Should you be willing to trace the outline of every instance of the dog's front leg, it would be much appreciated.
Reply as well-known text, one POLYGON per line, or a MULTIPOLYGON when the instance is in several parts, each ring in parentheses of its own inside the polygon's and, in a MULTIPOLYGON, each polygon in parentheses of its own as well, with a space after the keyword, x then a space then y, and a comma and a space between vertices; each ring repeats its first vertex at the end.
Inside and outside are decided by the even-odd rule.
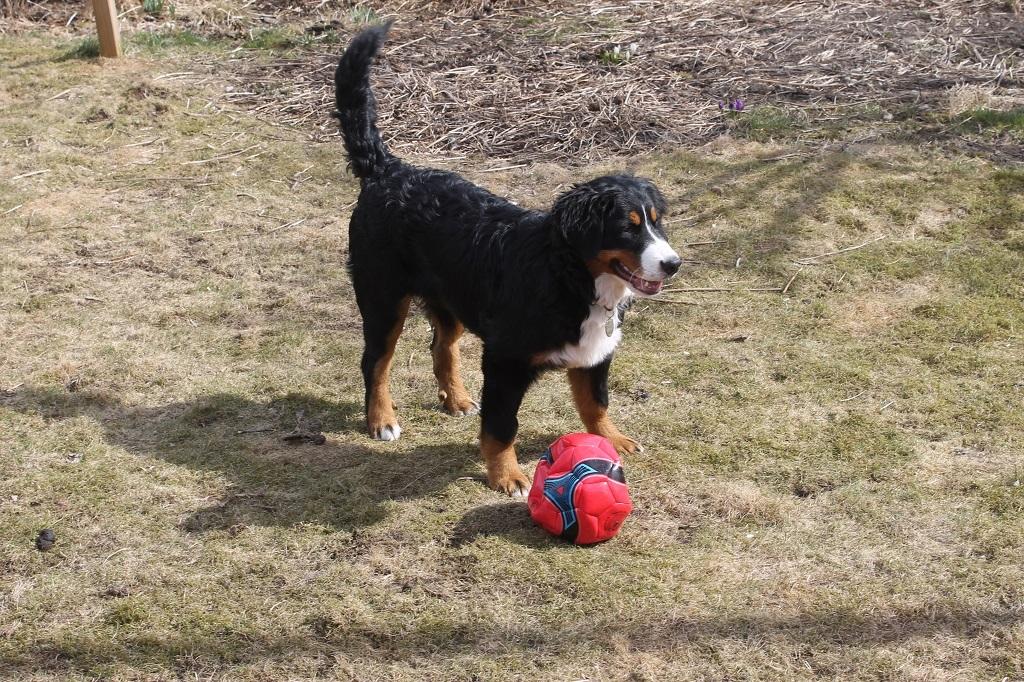
POLYGON ((514 359, 496 358, 489 355, 485 347, 483 362, 484 381, 482 394, 480 447, 487 469, 488 484, 494 489, 512 496, 524 496, 528 493, 530 482, 519 467, 514 448, 514 442, 518 427, 517 414, 526 391, 536 376, 535 370, 526 362, 514 359))
POLYGON ((620 432, 607 414, 608 402, 607 380, 611 361, 610 357, 601 363, 589 368, 573 368, 568 370, 568 377, 575 404, 582 420, 588 432, 602 436, 608 439, 620 454, 634 453, 642 450, 640 444, 620 432))

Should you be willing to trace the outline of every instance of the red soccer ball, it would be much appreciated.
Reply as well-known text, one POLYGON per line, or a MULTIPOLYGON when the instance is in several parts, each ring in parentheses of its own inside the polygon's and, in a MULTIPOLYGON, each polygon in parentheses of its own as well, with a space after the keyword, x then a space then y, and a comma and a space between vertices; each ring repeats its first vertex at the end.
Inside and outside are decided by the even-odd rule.
POLYGON ((550 533, 577 544, 592 544, 613 538, 633 508, 620 459, 611 443, 601 436, 583 433, 574 433, 563 436, 553 443, 540 458, 528 498, 528 505, 532 519, 550 533))

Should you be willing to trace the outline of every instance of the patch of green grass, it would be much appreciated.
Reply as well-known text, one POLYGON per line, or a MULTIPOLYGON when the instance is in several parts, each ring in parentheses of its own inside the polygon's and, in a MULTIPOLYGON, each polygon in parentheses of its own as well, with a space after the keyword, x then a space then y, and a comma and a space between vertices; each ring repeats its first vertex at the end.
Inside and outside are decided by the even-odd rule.
POLYGON ((131 35, 130 42, 134 45, 146 51, 161 51, 175 48, 208 47, 214 45, 214 41, 186 29, 176 30, 140 31, 131 35))
POLYGON ((117 626, 122 626, 145 621, 147 614, 147 610, 142 602, 135 598, 129 598, 117 602, 110 608, 109 608, 104 616, 104 620, 107 624, 117 626))
POLYGON ((57 61, 64 61, 76 59, 92 59, 100 57, 100 47, 98 38, 91 36, 80 40, 61 54, 57 61))
MULTIPOLYGON (((977 253, 956 254, 949 257, 947 265, 955 274, 964 290, 970 295, 987 297, 998 306, 1004 304, 1006 299, 1019 301, 1024 299, 1024 282, 1021 278, 1021 273, 1024 269, 1024 256, 1018 252, 1001 249, 987 249, 977 253)), ((1012 314, 1016 306, 1011 306, 1006 311, 1012 314)))
POLYGON ((297 40, 298 43, 305 46, 310 46, 318 44, 338 44, 342 43, 350 37, 339 32, 336 28, 330 26, 320 25, 314 28, 316 29, 307 28, 297 40))
POLYGON ((986 185, 985 190, 977 192, 970 203, 965 226, 984 232, 987 236, 1010 241, 1024 237, 1024 172, 1014 169, 1001 169, 985 180, 986 185))
POLYGON ((936 301, 922 304, 912 309, 911 316, 898 324, 894 330, 894 337, 911 344, 917 339, 939 332, 952 343, 975 344, 1002 340, 1014 336, 1018 330, 1024 328, 1024 307, 995 297, 972 297, 957 298, 954 302, 936 301))
POLYGON ((598 61, 605 66, 619 66, 629 62, 632 55, 628 48, 624 49, 618 45, 613 46, 613 47, 601 50, 598 55, 598 61))
POLYGON ((791 135, 798 130, 800 123, 792 113, 780 108, 768 106, 750 107, 742 112, 729 113, 729 127, 739 136, 748 139, 761 142, 784 138, 791 135))
POLYGON ((308 31, 302 32, 286 27, 282 28, 276 27, 250 33, 250 37, 241 45, 247 49, 272 51, 282 51, 298 47, 309 46, 325 43, 336 43, 341 41, 339 34, 333 29, 323 30, 315 32, 308 31))
POLYGON ((174 6, 164 0, 143 0, 142 5, 142 9, 145 14, 150 16, 157 17, 163 16, 165 12, 171 15, 174 15, 174 6))
POLYGON ((988 129, 998 131, 1012 131, 1024 133, 1024 108, 1017 108, 1009 110, 976 109, 965 112, 956 118, 956 122, 962 127, 968 129, 988 129))
POLYGON ((989 510, 1001 517, 1015 519, 1024 517, 1024 473, 1018 471, 1015 477, 1007 481, 1000 481, 985 488, 982 492, 983 503, 989 510))
POLYGON ((250 38, 243 43, 243 47, 248 49, 265 50, 277 50, 286 49, 295 45, 297 40, 296 35, 292 31, 282 28, 270 28, 255 32, 250 34, 250 38))

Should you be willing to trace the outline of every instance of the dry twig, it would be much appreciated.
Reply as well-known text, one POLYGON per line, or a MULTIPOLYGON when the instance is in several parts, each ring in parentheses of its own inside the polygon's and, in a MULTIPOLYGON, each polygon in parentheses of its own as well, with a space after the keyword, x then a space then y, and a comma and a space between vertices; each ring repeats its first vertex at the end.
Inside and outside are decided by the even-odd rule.
POLYGON ((793 262, 804 266, 813 265, 815 261, 820 259, 854 251, 868 246, 886 238, 888 235, 882 235, 874 239, 857 245, 813 256, 797 259, 793 262))

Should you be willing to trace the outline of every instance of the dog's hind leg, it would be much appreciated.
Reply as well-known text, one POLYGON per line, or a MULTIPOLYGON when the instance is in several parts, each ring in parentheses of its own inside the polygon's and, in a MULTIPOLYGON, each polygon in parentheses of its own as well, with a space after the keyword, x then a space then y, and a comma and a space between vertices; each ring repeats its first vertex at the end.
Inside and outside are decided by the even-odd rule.
POLYGON ((479 411, 479 406, 472 399, 465 388, 461 378, 459 340, 464 332, 464 326, 449 311, 430 304, 428 312, 433 328, 433 335, 431 346, 434 373, 438 383, 438 396, 446 412, 454 416, 463 416, 475 414, 479 411))
POLYGON ((411 298, 407 295, 400 297, 389 297, 385 300, 378 294, 373 301, 367 301, 365 297, 357 297, 363 320, 364 341, 365 345, 361 365, 365 386, 365 406, 368 432, 374 439, 389 441, 398 439, 401 431, 396 418, 389 388, 390 371, 394 351, 408 312, 411 298))

